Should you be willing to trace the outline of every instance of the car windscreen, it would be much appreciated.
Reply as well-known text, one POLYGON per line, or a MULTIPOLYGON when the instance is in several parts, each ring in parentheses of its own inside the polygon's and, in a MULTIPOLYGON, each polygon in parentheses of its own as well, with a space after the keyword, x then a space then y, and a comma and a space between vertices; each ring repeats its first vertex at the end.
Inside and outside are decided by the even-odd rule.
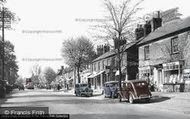
POLYGON ((134 86, 137 87, 143 87, 147 86, 147 83, 143 82, 138 82, 134 83, 134 86))
POLYGON ((87 87, 89 85, 87 84, 81 84, 81 87, 87 87))

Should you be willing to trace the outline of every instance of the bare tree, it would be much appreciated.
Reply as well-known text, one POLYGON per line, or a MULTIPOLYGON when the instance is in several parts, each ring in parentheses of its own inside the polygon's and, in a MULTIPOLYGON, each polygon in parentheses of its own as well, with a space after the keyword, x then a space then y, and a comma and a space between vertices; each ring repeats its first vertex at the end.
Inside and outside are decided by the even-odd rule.
POLYGON ((45 78, 48 84, 51 84, 52 81, 55 80, 56 76, 56 74, 54 70, 50 67, 46 67, 43 73, 44 74, 44 78, 45 78))
POLYGON ((39 82, 40 77, 42 70, 41 72, 41 67, 37 64, 36 64, 31 68, 31 72, 32 76, 31 77, 34 84, 38 84, 39 82))
POLYGON ((99 38, 104 38, 109 44, 109 40, 115 41, 114 42, 115 53, 117 54, 117 60, 119 72, 119 87, 121 91, 121 80, 122 76, 121 71, 121 63, 123 56, 125 48, 125 45, 122 44, 127 44, 133 41, 134 41, 135 37, 134 36, 134 27, 133 27, 136 20, 134 15, 141 9, 139 7, 140 3, 144 0, 140 0, 135 3, 132 2, 132 0, 124 0, 118 4, 115 4, 109 0, 104 0, 104 3, 105 9, 107 12, 107 16, 105 16, 105 19, 107 19, 100 24, 101 25, 95 26, 95 29, 101 32, 101 34, 96 36, 99 38))
POLYGON ((167 61, 174 61, 176 59, 180 60, 184 60, 188 55, 189 50, 190 46, 190 39, 189 35, 190 37, 190 32, 188 32, 184 34, 180 37, 177 38, 179 38, 178 43, 178 53, 174 54, 172 54, 172 48, 171 43, 165 44, 161 47, 161 49, 165 57, 164 60, 167 61))
POLYGON ((70 39, 66 40, 63 44, 62 52, 62 56, 66 59, 66 62, 70 67, 75 68, 76 68, 77 71, 78 81, 80 84, 80 72, 83 68, 85 65, 90 63, 90 60, 91 62, 93 58, 95 53, 93 49, 93 45, 91 41, 88 39, 84 37, 80 37, 76 39, 70 39))

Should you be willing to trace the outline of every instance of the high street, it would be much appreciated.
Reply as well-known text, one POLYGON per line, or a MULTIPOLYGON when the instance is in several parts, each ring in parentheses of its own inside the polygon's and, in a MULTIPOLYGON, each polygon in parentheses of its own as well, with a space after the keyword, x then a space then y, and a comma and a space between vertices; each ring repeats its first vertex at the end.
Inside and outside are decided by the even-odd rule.
POLYGON ((177 119, 189 119, 190 115, 190 111, 180 112, 177 108, 175 109, 169 108, 170 103, 176 104, 175 103, 176 99, 173 99, 171 94, 167 98, 165 94, 163 97, 157 95, 156 93, 154 97, 151 102, 152 103, 142 103, 130 104, 127 102, 122 102, 120 103, 118 99, 110 99, 106 98, 105 99, 103 95, 95 95, 92 97, 76 97, 73 93, 69 92, 48 90, 44 89, 35 89, 33 90, 27 90, 21 91, 15 90, 5 99, 1 99, 0 103, 2 108, 3 107, 28 106, 31 107, 49 107, 49 113, 52 114, 70 114, 71 119, 81 119, 85 118, 92 119, 117 119, 115 118, 122 119, 177 119), (165 109, 164 106, 168 106, 165 109))

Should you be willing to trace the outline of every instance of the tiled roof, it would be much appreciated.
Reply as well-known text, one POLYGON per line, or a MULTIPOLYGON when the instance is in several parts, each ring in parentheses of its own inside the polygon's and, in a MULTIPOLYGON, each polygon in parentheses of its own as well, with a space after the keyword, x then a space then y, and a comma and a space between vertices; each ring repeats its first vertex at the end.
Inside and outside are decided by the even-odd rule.
POLYGON ((166 24, 161 27, 160 27, 153 32, 151 32, 148 36, 144 37, 144 39, 138 43, 138 45, 142 45, 155 40, 162 39, 162 37, 170 36, 173 33, 189 28, 187 29, 190 29, 190 17, 188 17, 182 20, 178 20, 172 21, 166 24))
POLYGON ((115 55, 115 51, 113 50, 110 51, 103 54, 97 58, 93 60, 93 62, 103 59, 109 57, 113 55, 115 55))
MULTIPOLYGON (((111 51, 105 53, 92 61, 93 62, 95 62, 102 59, 112 56, 116 54, 115 50, 111 50, 111 51)), ((128 44, 126 44, 125 49, 126 50, 130 48, 132 46, 138 42, 139 41, 134 41, 136 42, 132 42, 128 44)))

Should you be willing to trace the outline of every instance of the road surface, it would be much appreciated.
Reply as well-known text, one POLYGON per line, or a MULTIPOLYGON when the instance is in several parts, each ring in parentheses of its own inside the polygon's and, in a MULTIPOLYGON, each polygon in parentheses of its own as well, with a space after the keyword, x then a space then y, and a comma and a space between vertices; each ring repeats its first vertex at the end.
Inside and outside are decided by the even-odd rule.
POLYGON ((0 101, 1 107, 27 106, 36 107, 34 106, 45 107, 49 107, 49 113, 52 114, 70 114, 70 118, 73 119, 190 119, 190 114, 185 114, 178 112, 170 110, 157 108, 153 106, 155 105, 162 104, 161 101, 166 101, 164 100, 155 100, 148 104, 147 103, 143 103, 129 104, 128 102, 124 102, 120 103, 117 99, 110 99, 106 98, 106 99, 102 96, 98 95, 91 97, 77 97, 71 93, 66 93, 62 91, 58 92, 50 90, 40 89, 35 89, 33 90, 28 90, 20 91, 16 90, 9 96, 7 98, 0 101))

